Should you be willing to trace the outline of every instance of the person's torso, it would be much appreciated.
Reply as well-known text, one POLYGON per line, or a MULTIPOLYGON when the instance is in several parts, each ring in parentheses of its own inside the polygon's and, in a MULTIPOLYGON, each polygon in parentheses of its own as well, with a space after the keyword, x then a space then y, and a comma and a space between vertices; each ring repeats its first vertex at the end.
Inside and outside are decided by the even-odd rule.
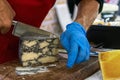
POLYGON ((16 14, 15 20, 21 21, 32 25, 39 26, 40 26, 41 23, 51 7, 54 5, 55 1, 56 0, 28 0, 30 1, 26 0, 8 0, 8 1, 11 5, 14 10, 15 10, 16 14))

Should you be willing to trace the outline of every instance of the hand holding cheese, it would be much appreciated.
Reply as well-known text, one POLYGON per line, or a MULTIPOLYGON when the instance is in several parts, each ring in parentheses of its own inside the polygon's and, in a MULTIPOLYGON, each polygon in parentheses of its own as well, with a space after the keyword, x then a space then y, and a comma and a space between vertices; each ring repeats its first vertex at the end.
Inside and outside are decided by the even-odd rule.
POLYGON ((7 1, 8 0, 0 0, 0 31, 1 33, 5 33, 8 32, 11 26, 13 18, 14 18, 15 14, 14 10, 13 10, 7 1))
POLYGON ((66 28, 67 28, 65 32, 63 32, 60 38, 61 43, 66 50, 67 50, 68 54, 68 59, 67 66, 68 68, 72 68, 73 65, 76 64, 80 63, 89 59, 90 47, 89 43, 86 37, 86 33, 83 27, 83 26, 76 22, 72 22, 74 23, 68 24, 66 28))
POLYGON ((68 54, 68 58, 67 67, 71 68, 74 64, 76 64, 80 63, 89 59, 90 48, 89 43, 86 37, 86 33, 85 29, 87 30, 90 26, 96 17, 98 13, 99 12, 101 11, 102 7, 102 2, 101 5, 98 2, 99 2, 101 1, 95 0, 81 0, 79 4, 78 5, 78 10, 77 15, 75 20, 73 21, 76 21, 72 23, 68 25, 67 24, 67 29, 61 36, 61 43, 66 50, 67 50, 68 54), (101 6, 101 9, 99 7, 101 6))

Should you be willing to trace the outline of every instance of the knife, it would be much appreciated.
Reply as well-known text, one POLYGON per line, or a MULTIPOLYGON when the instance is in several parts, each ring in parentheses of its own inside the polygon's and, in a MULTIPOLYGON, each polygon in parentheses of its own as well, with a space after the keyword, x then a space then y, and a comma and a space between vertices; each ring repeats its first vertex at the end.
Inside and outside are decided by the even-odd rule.
POLYGON ((13 19, 12 24, 14 27, 12 33, 14 36, 21 37, 23 35, 25 34, 23 33, 31 32, 29 33, 34 33, 47 36, 52 37, 58 37, 58 35, 54 34, 44 30, 34 27, 36 26, 29 25, 18 21, 14 21, 13 19))

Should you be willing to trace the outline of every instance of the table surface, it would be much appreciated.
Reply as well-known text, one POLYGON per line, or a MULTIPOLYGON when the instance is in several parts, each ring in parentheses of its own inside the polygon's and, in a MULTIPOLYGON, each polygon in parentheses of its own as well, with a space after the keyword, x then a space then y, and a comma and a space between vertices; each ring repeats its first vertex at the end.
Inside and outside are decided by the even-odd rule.
POLYGON ((15 71, 15 68, 21 66, 18 60, 12 61, 2 64, 0 64, 0 80, 83 80, 94 73, 100 69, 98 61, 98 58, 96 57, 91 57, 90 60, 77 65, 76 65, 71 69, 66 68, 66 59, 60 59, 58 62, 54 63, 58 66, 51 68, 49 68, 50 72, 42 73, 38 73, 33 75, 29 75, 21 76, 17 75, 15 71))

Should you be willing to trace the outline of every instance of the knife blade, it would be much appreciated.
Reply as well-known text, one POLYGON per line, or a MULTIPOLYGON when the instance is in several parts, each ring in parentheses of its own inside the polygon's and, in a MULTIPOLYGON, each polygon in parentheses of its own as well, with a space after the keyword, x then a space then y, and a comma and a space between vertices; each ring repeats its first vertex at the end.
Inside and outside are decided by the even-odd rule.
POLYGON ((32 33, 36 33, 42 35, 53 37, 58 37, 58 35, 54 34, 44 30, 37 28, 34 26, 30 25, 17 21, 12 21, 12 25, 14 26, 12 33, 14 36, 21 37, 23 34, 28 32, 32 33))

